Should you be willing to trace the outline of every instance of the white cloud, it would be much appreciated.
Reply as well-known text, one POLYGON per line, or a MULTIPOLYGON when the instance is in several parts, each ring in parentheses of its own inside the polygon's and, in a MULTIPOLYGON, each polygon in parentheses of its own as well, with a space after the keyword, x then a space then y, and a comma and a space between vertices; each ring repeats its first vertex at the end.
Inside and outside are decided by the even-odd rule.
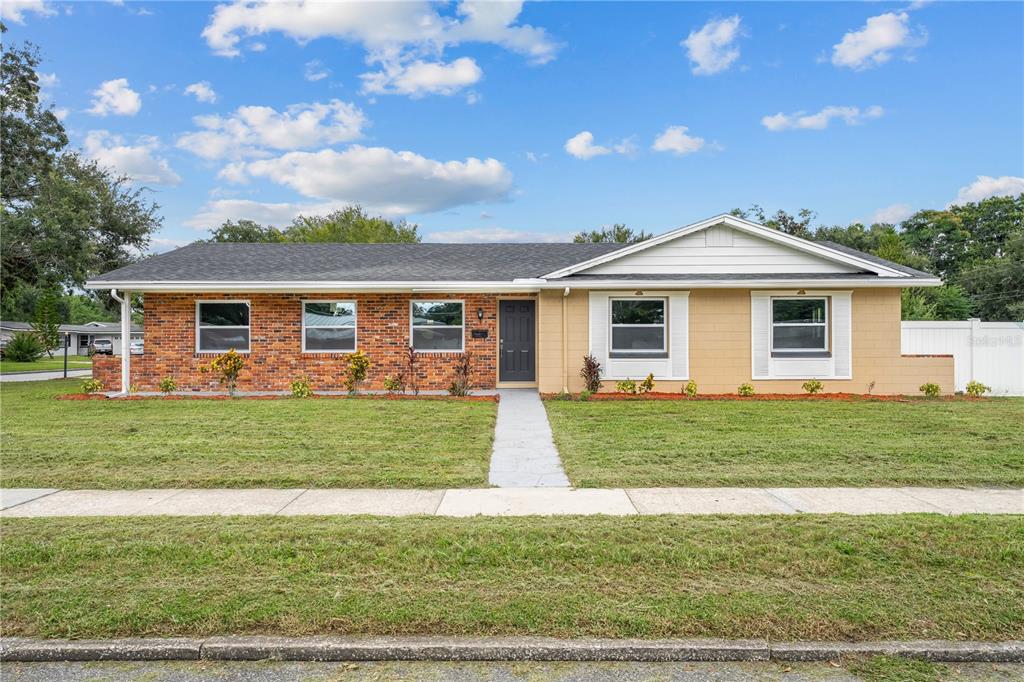
POLYGON ((468 57, 461 57, 450 63, 416 60, 408 63, 384 62, 381 71, 362 74, 363 85, 362 92, 372 94, 395 94, 406 95, 416 98, 429 94, 452 95, 464 88, 473 85, 481 79, 483 72, 474 60, 468 57))
POLYGON ((696 152, 705 147, 705 139, 687 134, 688 126, 671 126, 658 136, 652 146, 652 150, 660 152, 670 152, 677 155, 683 155, 696 152))
POLYGON ((727 18, 710 20, 700 29, 692 32, 681 43, 687 50, 688 57, 693 64, 692 71, 695 75, 712 75, 727 70, 740 56, 740 48, 733 43, 742 35, 741 26, 741 18, 737 15, 727 18))
POLYGON ((436 161, 408 151, 394 151, 389 148, 354 145, 343 151, 326 149, 315 152, 293 152, 271 159, 251 161, 231 173, 237 178, 244 174, 250 177, 263 178, 291 188, 307 197, 345 203, 360 203, 371 212, 392 215, 440 211, 460 205, 505 200, 512 185, 512 175, 502 163, 492 158, 484 159, 468 158, 464 161, 436 161))
POLYGON ((977 202, 990 197, 1003 196, 1016 196, 1024 192, 1024 177, 1010 176, 993 177, 989 176, 978 176, 975 181, 959 190, 955 204, 962 204, 970 202, 977 202))
POLYGON ((531 232, 498 227, 449 231, 438 231, 425 235, 425 241, 441 243, 506 243, 510 242, 529 243, 557 243, 571 241, 572 234, 556 234, 531 232))
POLYGON ((866 120, 882 117, 884 110, 881 106, 874 105, 862 110, 858 107, 850 106, 827 106, 818 112, 811 114, 801 111, 790 114, 779 113, 765 116, 761 119, 762 125, 769 130, 775 132, 794 129, 813 130, 821 130, 826 129, 833 119, 840 119, 848 125, 858 125, 866 120))
POLYGON ((889 12, 869 18, 860 30, 847 32, 839 43, 833 46, 832 63, 837 66, 860 70, 883 64, 891 59, 893 50, 904 48, 908 49, 924 45, 927 41, 927 34, 923 28, 914 33, 909 26, 909 15, 905 12, 889 12))
POLYGON ((183 240, 155 237, 150 239, 150 250, 154 253, 163 253, 189 244, 193 240, 183 240))
MULTIPOLYGON (((627 155, 633 155, 636 151, 636 146, 631 138, 627 138, 611 146, 606 146, 594 144, 594 135, 589 131, 582 131, 565 142, 564 148, 566 152, 578 159, 588 160, 597 156, 615 153, 627 155)), ((527 158, 533 162, 537 162, 537 156, 527 152, 527 158)))
POLYGON ((40 73, 38 75, 38 82, 41 89, 51 89, 55 87, 59 84, 59 77, 54 73, 40 73))
POLYGON ((289 223, 300 214, 324 214, 346 207, 343 202, 304 203, 269 203, 243 199, 222 199, 208 202, 192 217, 184 221, 185 225, 198 230, 215 229, 227 220, 249 219, 259 223, 279 226, 289 223))
POLYGON ((320 60, 315 59, 305 63, 304 76, 305 80, 312 82, 316 82, 324 79, 330 76, 331 70, 325 67, 320 60))
POLYGON ((50 4, 41 0, 4 0, 0 5, 0 18, 20 24, 24 24, 25 17, 26 13, 34 13, 44 17, 53 16, 57 13, 50 4))
POLYGON ((898 203, 877 210, 872 215, 870 219, 870 224, 881 223, 896 224, 901 222, 913 214, 915 210, 908 204, 902 203, 898 203))
POLYGON ((92 107, 87 112, 100 116, 105 116, 111 114, 132 116, 141 109, 141 99, 138 93, 130 88, 127 79, 121 78, 103 82, 97 90, 93 91, 92 107))
POLYGON ((201 130, 181 135, 177 141, 177 146, 204 158, 213 159, 266 155, 268 150, 292 150, 350 141, 361 137, 368 122, 363 112, 355 105, 335 99, 325 103, 306 103, 291 105, 283 112, 264 106, 244 106, 227 116, 216 115, 198 116, 192 119, 201 130))
POLYGON ((212 103, 216 101, 217 96, 211 85, 208 81, 201 81, 188 85, 185 89, 185 93, 193 95, 199 102, 212 103))
POLYGON ((172 170, 167 160, 154 155, 160 147, 158 139, 150 136, 140 136, 134 145, 127 144, 123 138, 103 130, 94 130, 87 133, 84 142, 84 153, 101 164, 131 178, 134 182, 167 185, 179 185, 182 178, 172 170))

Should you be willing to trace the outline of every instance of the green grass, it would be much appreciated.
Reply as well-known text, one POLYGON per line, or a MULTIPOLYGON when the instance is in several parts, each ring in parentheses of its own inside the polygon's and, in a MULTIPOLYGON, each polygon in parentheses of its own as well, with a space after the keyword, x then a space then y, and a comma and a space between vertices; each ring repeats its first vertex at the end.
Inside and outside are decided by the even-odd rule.
POLYGON ((0 615, 6 635, 76 638, 260 633, 286 635, 325 634, 521 635, 637 637, 704 637, 842 640, 929 638, 1003 640, 1024 638, 1024 517, 908 515, 865 517, 578 517, 476 518, 262 517, 1 519, 0 615))
MULTIPOLYGON (((32 362, 16 362, 5 359, 0 359, 0 373, 8 373, 28 371, 55 370, 62 370, 64 365, 63 355, 55 355, 52 359, 45 355, 32 362)), ((68 355, 68 369, 89 369, 92 365, 92 360, 89 356, 75 355, 68 355)))
POLYGON ((1024 417, 1024 399, 992 398, 983 400, 887 402, 875 401, 720 401, 545 401, 554 436, 570 480, 581 487, 759 486, 1024 485, 1024 438, 1020 435, 1024 417))
POLYGON ((3 434, 2 484, 7 487, 109 488, 186 487, 407 487, 428 488, 486 486, 496 406, 488 402, 351 400, 338 399, 304 400, 59 401, 52 396, 78 390, 81 380, 5 383, 0 388, 0 428, 3 434))
POLYGON ((877 656, 869 659, 850 662, 845 667, 852 673, 866 682, 940 682, 948 677, 950 670, 948 666, 920 660, 912 660, 903 658, 887 656, 877 656))

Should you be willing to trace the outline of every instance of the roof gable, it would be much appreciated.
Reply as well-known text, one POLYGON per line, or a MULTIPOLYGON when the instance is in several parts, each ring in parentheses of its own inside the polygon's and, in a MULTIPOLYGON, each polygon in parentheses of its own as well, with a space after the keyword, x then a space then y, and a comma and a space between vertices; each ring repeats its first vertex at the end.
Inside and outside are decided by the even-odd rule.
POLYGON ((547 274, 545 278, 554 279, 576 274, 597 275, 648 275, 773 273, 786 274, 868 273, 886 277, 907 277, 911 275, 888 264, 824 244, 806 240, 729 215, 720 215, 624 248, 547 274))

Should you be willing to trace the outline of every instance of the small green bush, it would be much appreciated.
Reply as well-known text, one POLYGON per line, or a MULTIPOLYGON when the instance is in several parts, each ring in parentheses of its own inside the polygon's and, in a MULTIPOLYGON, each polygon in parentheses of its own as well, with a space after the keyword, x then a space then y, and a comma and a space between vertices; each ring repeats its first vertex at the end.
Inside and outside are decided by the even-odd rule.
POLYGON ((748 397, 752 396, 756 393, 754 387, 751 383, 747 382, 742 384, 738 388, 737 393, 741 396, 748 397))
POLYGON ((938 384, 933 383, 929 382, 921 385, 919 389, 926 397, 935 397, 939 396, 941 390, 938 384))
POLYGON ((686 395, 691 398, 696 396, 698 392, 698 388, 696 383, 691 379, 683 386, 682 392, 686 395))
POLYGON ((403 393, 405 389, 404 375, 399 373, 394 375, 390 374, 385 376, 383 380, 383 386, 386 391, 392 395, 399 393, 403 393))
POLYGON ((992 390, 990 387, 980 382, 972 380, 966 386, 966 393, 971 396, 976 397, 980 397, 992 390))
POLYGON ((33 362, 43 355, 45 351, 43 345, 35 334, 30 332, 20 331, 14 333, 9 341, 4 353, 4 357, 10 361, 19 362, 33 362))
POLYGON ((593 394, 593 392, 588 389, 585 389, 580 392, 578 397, 579 401, 584 402, 588 402, 593 394))
POLYGON ((91 394, 99 392, 103 390, 103 384, 99 379, 88 378, 82 381, 81 388, 82 392, 86 394, 91 394))
POLYGON ((572 394, 566 391, 561 391, 552 397, 553 400, 562 401, 571 401, 573 398, 572 394))
POLYGON ((345 380, 345 385, 349 394, 353 394, 357 393, 359 384, 366 379, 367 374, 371 364, 369 358, 361 351, 349 354, 345 380))
POLYGON ((616 382, 616 390, 621 393, 633 394, 637 394, 637 385, 635 381, 627 378, 627 379, 616 382))
POLYGON ((649 373, 645 379, 640 383, 639 388, 639 393, 643 394, 648 393, 653 391, 655 387, 655 381, 653 375, 653 373, 649 373))
POLYGON ((473 357, 471 353, 465 351, 456 362, 453 378, 448 390, 449 395, 457 397, 463 397, 471 395, 471 389, 473 362, 473 357))
POLYGON ((169 376, 166 376, 161 379, 158 385, 160 391, 165 394, 171 393, 177 390, 177 384, 173 377, 169 376))
POLYGON ((297 398, 310 398, 313 394, 308 377, 293 380, 290 384, 290 389, 292 397, 297 398))
POLYGON ((802 384, 802 388, 809 394, 816 394, 822 391, 823 385, 821 381, 816 379, 810 379, 802 384))

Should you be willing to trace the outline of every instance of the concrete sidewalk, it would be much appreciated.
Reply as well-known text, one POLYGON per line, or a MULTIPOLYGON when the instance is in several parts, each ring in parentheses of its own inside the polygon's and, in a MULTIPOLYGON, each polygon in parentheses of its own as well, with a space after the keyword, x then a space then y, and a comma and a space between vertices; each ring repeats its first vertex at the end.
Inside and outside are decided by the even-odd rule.
POLYGON ((478 516, 626 515, 793 514, 902 514, 906 513, 971 514, 1024 514, 1024 489, 901 488, 686 488, 630 489, 508 488, 431 490, 367 489, 200 489, 104 490, 0 489, 0 517, 269 515, 288 516, 322 515, 431 516, 463 517, 478 516))
POLYGON ((546 411, 537 391, 533 389, 501 389, 498 407, 494 440, 488 482, 492 485, 503 488, 548 487, 568 487, 570 483, 563 469, 553 438, 546 411))
MULTIPOLYGON (((6 373, 0 375, 0 382, 11 382, 42 381, 63 378, 63 369, 59 370, 46 370, 6 373)), ((74 369, 69 367, 68 374, 68 378, 85 378, 91 376, 92 371, 91 367, 83 369, 74 369)))

